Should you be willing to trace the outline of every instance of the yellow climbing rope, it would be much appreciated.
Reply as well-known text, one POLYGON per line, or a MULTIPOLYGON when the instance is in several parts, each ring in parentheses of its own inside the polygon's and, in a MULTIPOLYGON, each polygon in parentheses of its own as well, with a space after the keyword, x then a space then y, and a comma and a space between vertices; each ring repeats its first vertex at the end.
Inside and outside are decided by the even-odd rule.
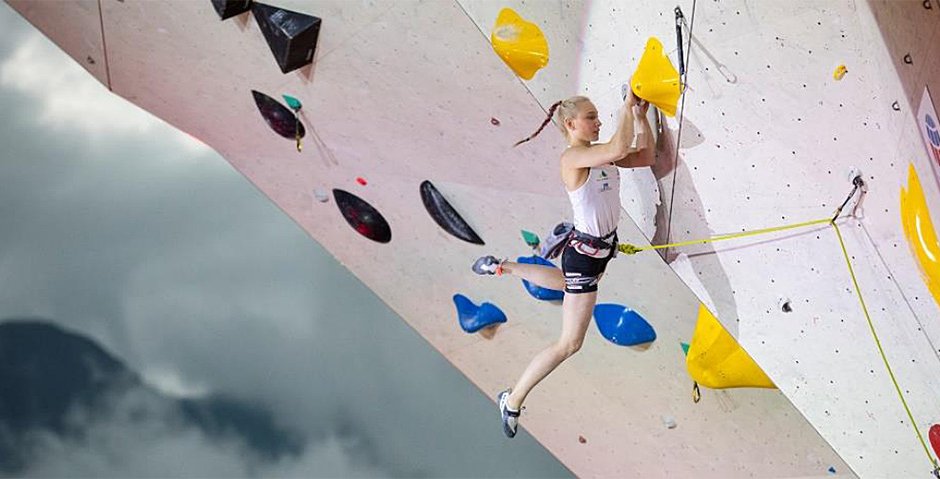
POLYGON ((860 289, 851 263, 850 258, 838 225, 833 220, 832 225, 836 232, 855 290, 881 357, 885 365, 894 386, 912 425, 919 441, 932 465, 935 472, 938 470, 938 463, 931 454, 921 433, 893 372, 874 327, 872 320, 860 289))
POLYGON ((660 245, 655 245, 648 247, 640 247, 627 243, 619 243, 618 250, 622 253, 631 255, 646 250, 653 250, 697 244, 702 244, 751 236, 798 228, 832 222, 830 218, 821 219, 788 225, 769 228, 715 236, 710 238, 686 241, 682 242, 660 245))
MULTIPOLYGON (((788 225, 716 236, 709 238, 645 247, 640 247, 627 243, 621 243, 617 246, 619 252, 632 255, 642 251, 709 243, 765 234, 804 227, 827 223, 834 228, 842 250, 856 293, 869 326, 870 331, 904 409, 913 427, 917 437, 933 467, 934 474, 940 477, 940 466, 937 461, 931 454, 915 420, 909 406, 893 372, 876 331, 859 285, 844 241, 836 221, 841 213, 842 209, 854 195, 862 183, 857 183, 852 192, 832 218, 827 218, 788 225)), ((697 383, 693 391, 693 398, 697 403, 700 396, 697 383)))

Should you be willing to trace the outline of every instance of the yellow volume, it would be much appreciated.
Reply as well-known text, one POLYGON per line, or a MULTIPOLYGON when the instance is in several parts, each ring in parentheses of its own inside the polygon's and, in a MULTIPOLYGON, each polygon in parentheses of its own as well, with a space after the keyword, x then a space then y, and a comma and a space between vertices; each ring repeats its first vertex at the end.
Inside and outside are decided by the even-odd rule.
POLYGON ((749 387, 760 388, 777 388, 769 378, 732 336, 724 328, 704 305, 700 304, 697 323, 687 355, 687 368, 690 375, 699 385, 714 389, 749 387))
POLYGON ((648 41, 643 55, 631 79, 631 89, 638 97, 649 102, 670 117, 674 117, 676 113, 678 100, 681 94, 681 86, 679 74, 663 51, 663 44, 655 37, 650 37, 648 41))
POLYGON ((511 69, 520 77, 527 80, 531 79, 538 70, 546 66, 549 60, 548 43, 542 32, 536 24, 526 21, 510 8, 503 8, 499 14, 491 34, 491 40, 494 50, 511 69))
POLYGON ((900 209, 903 228, 910 247, 916 257, 925 283, 936 303, 940 306, 940 247, 923 191, 917 174, 913 164, 909 166, 908 186, 906 190, 902 187, 900 195, 900 209))

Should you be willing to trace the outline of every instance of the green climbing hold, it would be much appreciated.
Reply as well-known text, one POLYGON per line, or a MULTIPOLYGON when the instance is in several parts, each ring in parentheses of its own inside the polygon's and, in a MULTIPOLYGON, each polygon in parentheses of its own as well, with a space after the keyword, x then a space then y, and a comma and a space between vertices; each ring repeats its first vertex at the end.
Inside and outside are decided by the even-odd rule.
POLYGON ((535 234, 531 232, 525 230, 521 230, 522 237, 528 246, 535 248, 539 246, 540 242, 539 237, 535 234))
POLYGON ((686 355, 687 357, 690 346, 690 344, 688 343, 680 342, 680 344, 682 348, 685 355, 686 355))
POLYGON ((302 108, 301 102, 297 99, 291 96, 284 94, 283 97, 285 101, 290 108, 296 112, 302 108))

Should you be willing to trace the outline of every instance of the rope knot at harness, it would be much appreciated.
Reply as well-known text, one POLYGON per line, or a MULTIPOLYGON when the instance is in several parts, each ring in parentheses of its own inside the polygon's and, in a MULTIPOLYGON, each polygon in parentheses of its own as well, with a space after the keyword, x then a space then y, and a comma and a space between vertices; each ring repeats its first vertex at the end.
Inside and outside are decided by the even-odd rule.
POLYGON ((626 243, 620 243, 618 246, 618 251, 624 254, 633 255, 643 250, 632 244, 626 243))

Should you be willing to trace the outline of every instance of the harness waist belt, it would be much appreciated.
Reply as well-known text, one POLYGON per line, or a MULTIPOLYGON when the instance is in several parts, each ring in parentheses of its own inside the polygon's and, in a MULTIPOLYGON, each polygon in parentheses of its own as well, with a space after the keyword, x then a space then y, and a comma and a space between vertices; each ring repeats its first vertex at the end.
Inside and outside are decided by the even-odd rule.
POLYGON ((597 237, 574 229, 571 234, 573 239, 577 240, 593 248, 600 249, 612 249, 616 250, 618 243, 617 231, 616 229, 602 237, 597 237))

